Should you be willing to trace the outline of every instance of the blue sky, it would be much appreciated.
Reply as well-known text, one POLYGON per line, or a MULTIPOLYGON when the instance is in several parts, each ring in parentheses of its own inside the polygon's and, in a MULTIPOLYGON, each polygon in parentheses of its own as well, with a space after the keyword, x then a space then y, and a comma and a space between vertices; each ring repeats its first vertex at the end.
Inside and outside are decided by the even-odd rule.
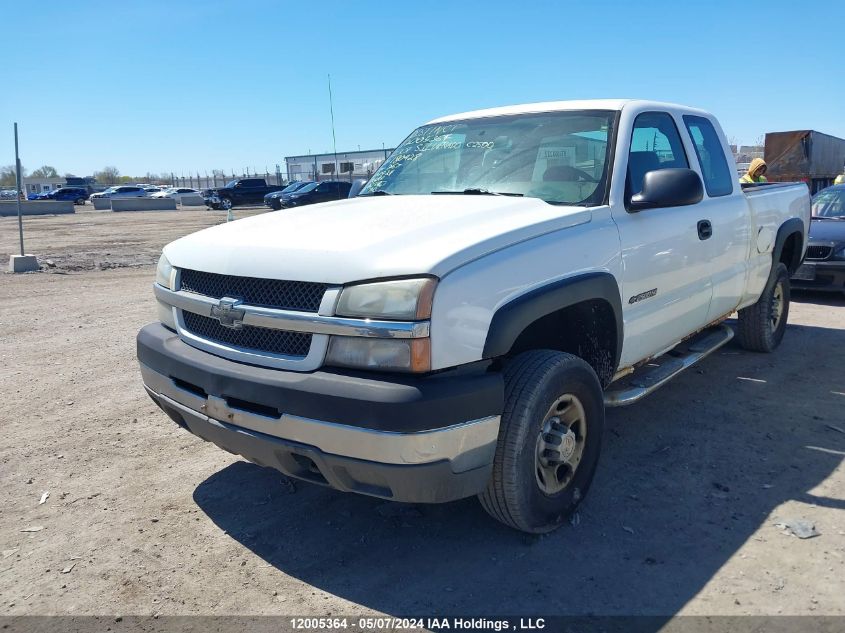
POLYGON ((113 164, 124 174, 271 168, 286 155, 328 151, 332 145, 326 76, 332 74, 338 151, 395 145, 418 124, 443 114, 499 105, 571 98, 630 97, 672 101, 709 109, 719 117, 728 136, 750 144, 765 131, 810 128, 845 137, 845 1, 706 2, 648 1, 533 2, 383 1, 264 2, 205 1, 85 2, 69 3, 14 3, 4 8, 0 52, 5 61, 0 92, 0 164, 13 163, 12 121, 20 122, 22 163, 30 170, 45 163, 80 176, 113 164))

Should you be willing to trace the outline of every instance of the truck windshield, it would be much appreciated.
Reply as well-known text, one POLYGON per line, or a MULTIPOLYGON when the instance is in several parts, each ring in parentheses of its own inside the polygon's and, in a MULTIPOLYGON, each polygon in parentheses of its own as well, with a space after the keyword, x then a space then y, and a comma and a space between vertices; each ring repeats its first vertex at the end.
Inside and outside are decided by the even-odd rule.
POLYGON ((608 143, 613 137, 614 111, 564 111, 560 112, 513 115, 463 120, 420 127, 407 138, 372 177, 360 195, 398 194, 497 194, 538 198, 552 204, 591 205, 602 203, 607 189, 608 169, 608 143))

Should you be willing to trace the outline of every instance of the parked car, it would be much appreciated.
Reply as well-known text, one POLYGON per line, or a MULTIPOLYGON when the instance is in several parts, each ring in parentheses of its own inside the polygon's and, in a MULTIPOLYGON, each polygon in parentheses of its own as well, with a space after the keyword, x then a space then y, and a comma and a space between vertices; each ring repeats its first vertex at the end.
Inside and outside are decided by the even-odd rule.
POLYGON ((280 191, 271 192, 264 196, 264 204, 274 210, 278 210, 282 208, 281 199, 297 191, 310 184, 313 181, 294 181, 280 191))
POLYGON ((155 186, 145 186, 141 188, 143 188, 147 196, 151 196, 155 194, 165 190, 165 187, 155 186))
MULTIPOLYGON (((319 484, 396 501, 434 503, 478 495, 484 510, 508 526, 531 533, 547 532, 564 523, 586 496, 598 464, 606 407, 635 403, 736 336, 744 349, 762 352, 774 351, 786 333, 791 276, 803 259, 810 220, 810 198, 805 184, 773 184, 741 189, 728 143, 715 117, 701 110, 651 101, 595 100, 511 106, 443 117, 414 130, 355 198, 314 205, 305 213, 268 213, 199 231, 165 246, 153 284, 161 321, 139 330, 137 352, 145 388, 167 415, 183 428, 253 462, 319 484), (736 330, 723 322, 738 310, 736 330)), ((693 376, 702 394, 708 391, 706 376, 693 376)))
POLYGON ((156 198, 172 198, 177 200, 177 202, 181 202, 183 197, 197 198, 201 196, 200 192, 196 189, 179 187, 171 187, 153 194, 149 197, 156 198))
POLYGON ((285 187, 273 185, 267 185, 265 179, 255 178, 246 178, 231 181, 221 188, 211 190, 211 195, 206 198, 206 205, 213 209, 229 209, 234 206, 253 204, 261 204, 266 194, 276 191, 281 191, 285 187))
POLYGON ((346 198, 351 187, 351 183, 344 181, 324 181, 319 183, 314 182, 307 185, 290 194, 279 199, 282 208, 288 208, 341 199, 346 198))
POLYGON ((5 200, 15 200, 17 197, 17 192, 13 189, 2 189, 0 192, 0 199, 5 200))
POLYGON ((792 276, 791 283, 795 288, 817 290, 845 292, 845 184, 831 186, 817 193, 812 199, 812 219, 809 231, 809 241, 804 262, 792 276))
POLYGON ((81 187, 63 187, 49 192, 44 192, 37 197, 41 200, 57 200, 72 201, 78 205, 84 205, 89 196, 87 188, 81 187))
POLYGON ((101 192, 95 193, 90 196, 91 199, 100 198, 124 198, 145 197, 147 194, 145 190, 141 187, 136 185, 128 185, 124 186, 117 186, 111 187, 101 192))

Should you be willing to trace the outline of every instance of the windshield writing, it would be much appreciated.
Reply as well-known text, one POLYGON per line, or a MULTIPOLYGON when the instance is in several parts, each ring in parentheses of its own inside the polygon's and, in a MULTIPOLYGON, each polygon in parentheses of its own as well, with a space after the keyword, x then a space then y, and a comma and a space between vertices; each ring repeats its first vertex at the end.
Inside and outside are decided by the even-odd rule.
POLYGON ((612 134, 613 112, 567 111, 552 113, 528 114, 476 119, 424 126, 414 131, 394 152, 370 180, 360 195, 382 192, 393 194, 486 193, 535 197, 554 204, 599 204, 603 201, 607 182, 607 147, 612 134))

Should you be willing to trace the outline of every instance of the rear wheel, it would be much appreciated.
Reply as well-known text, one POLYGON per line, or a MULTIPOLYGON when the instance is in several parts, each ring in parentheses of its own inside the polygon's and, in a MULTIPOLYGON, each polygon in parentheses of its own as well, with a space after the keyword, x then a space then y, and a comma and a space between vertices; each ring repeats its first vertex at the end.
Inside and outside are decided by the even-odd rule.
POLYGON ((75 202, 76 205, 80 205, 80 206, 85 204, 85 199, 83 198, 78 198, 75 202))
POLYGON ((604 423, 603 391, 595 372, 585 361, 573 355, 549 350, 525 352, 514 359, 505 370, 505 404, 491 478, 486 489, 479 497, 482 505, 491 516, 515 529, 532 533, 549 532, 563 523, 586 495, 597 466, 604 423))
POLYGON ((778 263, 772 273, 771 277, 757 303, 739 311, 738 316, 738 339, 741 346, 746 350, 761 352, 772 352, 780 344, 786 328, 789 310, 790 294, 789 272, 783 263, 778 263))

